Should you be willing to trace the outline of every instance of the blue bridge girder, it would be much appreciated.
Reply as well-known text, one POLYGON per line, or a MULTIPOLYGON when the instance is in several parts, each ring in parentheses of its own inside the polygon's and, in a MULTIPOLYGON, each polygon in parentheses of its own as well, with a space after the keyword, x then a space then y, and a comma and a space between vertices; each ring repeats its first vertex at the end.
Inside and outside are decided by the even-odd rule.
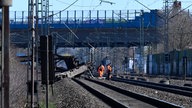
MULTIPOLYGON (((50 15, 49 20, 50 33, 56 37, 57 37, 56 41, 58 46, 67 47, 82 47, 93 46, 98 47, 113 46, 111 47, 118 46, 131 46, 140 44, 140 38, 139 40, 140 34, 141 25, 144 29, 144 44, 154 43, 158 43, 157 37, 160 35, 157 33, 158 21, 157 10, 151 10, 150 12, 136 11, 128 11, 130 10, 122 11, 123 10, 115 11, 113 10, 109 11, 103 10, 105 11, 79 11, 73 10, 75 11, 55 12, 51 11, 50 15), (73 31, 73 33, 70 32, 73 31), (76 34, 76 36, 73 35, 76 34)), ((15 11, 13 16, 10 21, 10 25, 12 36, 12 43, 18 45, 25 46, 28 42, 26 41, 28 37, 27 38, 28 25, 27 18, 24 11, 19 13, 21 15, 17 16, 18 12, 15 11)), ((39 19, 39 29, 41 29, 41 19, 39 19)))

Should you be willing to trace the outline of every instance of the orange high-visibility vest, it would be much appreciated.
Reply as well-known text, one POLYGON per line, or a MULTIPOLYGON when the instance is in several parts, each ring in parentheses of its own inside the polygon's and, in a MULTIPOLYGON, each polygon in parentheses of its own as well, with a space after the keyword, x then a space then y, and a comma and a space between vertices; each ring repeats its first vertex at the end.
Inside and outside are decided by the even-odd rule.
POLYGON ((104 72, 104 66, 102 64, 98 69, 99 77, 102 77, 104 72))
POLYGON ((106 72, 112 72, 112 68, 109 64, 107 67, 107 69, 108 71, 106 72))

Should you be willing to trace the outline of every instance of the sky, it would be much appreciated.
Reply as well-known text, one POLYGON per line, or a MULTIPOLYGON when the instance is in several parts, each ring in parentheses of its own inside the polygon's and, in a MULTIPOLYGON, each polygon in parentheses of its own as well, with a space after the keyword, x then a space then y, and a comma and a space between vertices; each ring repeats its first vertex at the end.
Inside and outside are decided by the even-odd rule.
MULTIPOLYGON (((77 1, 74 5, 67 9, 68 10, 142 10, 147 10, 148 7, 150 9, 162 9, 163 7, 163 1, 165 0, 137 0, 140 2, 147 7, 147 8, 146 8, 134 0, 107 0, 105 1, 110 1, 116 3, 112 5, 108 3, 104 3, 104 2, 100 4, 100 0, 78 0, 77 1)), ((50 6, 50 11, 57 10, 62 10, 69 6, 71 4, 77 0, 50 0, 49 0, 50 6)), ((12 11, 27 11, 28 5, 28 0, 13 0, 13 4, 11 8, 9 9, 12 11)), ((184 8, 192 4, 192 0, 181 0, 182 2, 182 8, 184 8)), ((192 6, 188 8, 192 10, 192 6)), ((169 0, 171 1, 173 0, 169 0)))

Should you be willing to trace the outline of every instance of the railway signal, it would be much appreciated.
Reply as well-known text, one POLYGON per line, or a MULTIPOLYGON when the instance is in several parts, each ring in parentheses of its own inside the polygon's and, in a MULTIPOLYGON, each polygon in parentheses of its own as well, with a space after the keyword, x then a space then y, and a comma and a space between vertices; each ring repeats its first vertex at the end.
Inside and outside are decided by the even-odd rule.
POLYGON ((52 36, 41 36, 40 39, 40 50, 41 66, 41 83, 43 84, 47 84, 47 74, 50 74, 48 75, 49 77, 49 84, 53 84, 55 79, 55 75, 54 68, 55 68, 54 63, 55 65, 54 60, 53 49, 53 45, 52 36), (47 69, 47 66, 47 62, 49 62, 49 65, 47 69), (49 42, 49 48, 46 47, 48 47, 47 45, 49 42), (49 58, 49 61, 46 59, 49 58), (48 73, 46 72, 49 71, 48 73), (49 50, 46 50, 47 49, 49 50))

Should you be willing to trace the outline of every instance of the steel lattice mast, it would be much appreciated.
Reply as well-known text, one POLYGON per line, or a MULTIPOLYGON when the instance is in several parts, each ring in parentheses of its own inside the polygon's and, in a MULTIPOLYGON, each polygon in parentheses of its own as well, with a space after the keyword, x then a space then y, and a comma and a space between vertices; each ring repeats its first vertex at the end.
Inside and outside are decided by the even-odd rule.
POLYGON ((164 15, 165 13, 164 24, 164 74, 169 73, 168 67, 169 57, 169 33, 168 35, 169 27, 169 4, 171 3, 170 0, 165 0, 164 3, 165 10, 164 15))
MULTIPOLYGON (((48 36, 49 34, 49 28, 48 24, 49 16, 49 0, 28 0, 28 22, 29 35, 28 55, 30 60, 31 58, 31 66, 29 62, 28 75, 27 76, 28 84, 30 81, 31 85, 31 88, 29 88, 31 92, 30 94, 31 96, 30 103, 31 103, 30 105, 32 108, 35 107, 35 103, 39 104, 38 99, 38 91, 36 94, 35 91, 37 91, 38 75, 38 67, 39 69, 38 62, 38 58, 39 37, 39 32, 40 32, 42 36, 48 36), (41 25, 41 29, 39 31, 39 25, 41 25), (41 24, 39 24, 39 21, 41 21, 41 24), (36 100, 35 98, 36 96, 36 100)), ((46 86, 46 108, 48 107, 48 84, 46 86)), ((50 68, 48 67, 49 63, 47 63, 47 68, 50 68)), ((47 80, 48 80, 49 80, 48 77, 47 75, 47 80)), ((47 56, 47 60, 49 59, 47 56)), ((47 69, 47 73, 49 72, 47 69)), ((27 99, 28 101, 28 97, 27 95, 27 99)), ((48 81, 47 82, 48 83, 50 81, 48 81)), ((48 53, 48 48, 47 51, 48 53)), ((47 45, 48 47, 48 44, 47 45)))
POLYGON ((29 36, 28 40, 29 38, 28 53, 29 59, 31 55, 31 63, 32 64, 28 63, 29 64, 28 75, 28 85, 29 85, 32 87, 27 89, 31 89, 30 92, 31 92, 30 94, 31 96, 30 101, 31 105, 30 103, 31 108, 34 108, 35 107, 34 102, 35 104, 34 95, 34 90, 35 92, 34 88, 35 74, 35 17, 34 19, 35 15, 35 1, 33 0, 28 0, 28 31, 29 29, 28 36, 29 36))
POLYGON ((41 0, 42 4, 41 2, 41 9, 38 10, 41 12, 41 19, 40 17, 41 21, 41 36, 46 36, 47 42, 45 42, 46 44, 46 51, 47 55, 46 53, 47 57, 46 60, 47 62, 46 67, 47 69, 46 74, 45 78, 46 76, 46 85, 45 83, 46 87, 46 108, 48 108, 49 99, 47 98, 49 98, 48 93, 49 95, 49 23, 48 25, 49 19, 49 0, 41 0))

